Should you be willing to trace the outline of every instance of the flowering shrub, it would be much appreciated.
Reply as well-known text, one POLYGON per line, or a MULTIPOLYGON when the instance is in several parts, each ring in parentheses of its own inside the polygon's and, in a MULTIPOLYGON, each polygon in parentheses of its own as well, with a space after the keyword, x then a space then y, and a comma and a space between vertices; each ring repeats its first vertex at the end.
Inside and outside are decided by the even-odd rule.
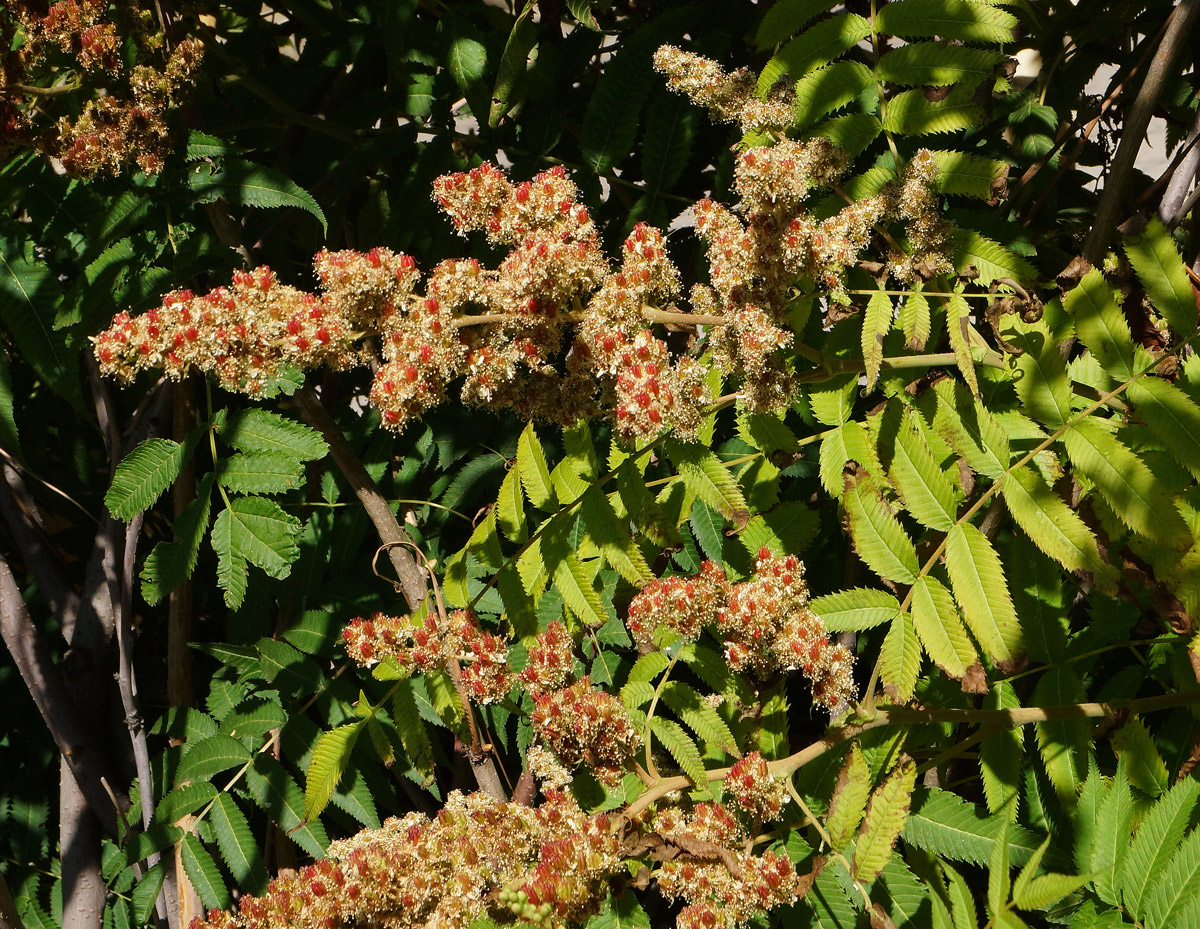
POLYGON ((0 848, 26 925, 212 927, 652 927, 1137 925, 1173 929, 1195 923, 1197 649, 1200 429, 1194 210, 1195 70, 1180 62, 1200 9, 1192 0, 1090 5, 939 0, 728 4, 710 27, 690 4, 523 3, 194 5, 143 15, 127 3, 12 4, 1 20, 7 211, 0 219, 0 630, 20 675, 0 674, 12 707, 31 694, 46 731, 17 715, 0 748, 0 848), (1166 115, 1173 163, 1153 185, 1131 170, 1148 114, 1166 115), (1117 60, 1130 106, 1084 98, 1099 58, 1117 60), (1016 50, 1039 51, 1044 69, 1027 88, 1013 75, 1016 50), (52 761, 64 774, 57 806, 39 800, 52 761), (1098 55, 1094 22, 1130 39, 1098 55), (63 498, 93 512, 97 526, 52 510, 63 498), (1075 167, 1104 162, 1101 193, 1075 167), (60 856, 39 838, 58 817, 60 856), (107 737, 114 697, 127 728, 107 737))

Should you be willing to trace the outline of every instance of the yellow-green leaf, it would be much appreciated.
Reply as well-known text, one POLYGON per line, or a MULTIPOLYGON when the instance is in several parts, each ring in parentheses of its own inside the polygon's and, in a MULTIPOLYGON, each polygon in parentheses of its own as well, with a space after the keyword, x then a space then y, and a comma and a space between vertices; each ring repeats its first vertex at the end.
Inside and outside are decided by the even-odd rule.
POLYGON ((910 614, 904 613, 895 617, 884 640, 880 655, 880 672, 885 688, 897 703, 904 703, 911 699, 920 669, 921 659, 921 647, 916 634, 910 614))
POLYGON ((905 757, 892 771, 872 796, 857 839, 852 872, 856 880, 870 883, 880 873, 890 857, 895 843, 907 818, 916 775, 916 765, 912 759, 905 757))
POLYGON ((930 657, 942 670, 955 679, 961 679, 978 659, 978 655, 968 635, 950 593, 940 581, 927 575, 918 578, 912 589, 912 618, 915 630, 930 657))
POLYGON ((871 790, 872 780, 869 767, 861 748, 855 743, 847 755, 838 776, 825 825, 834 849, 840 851, 846 848, 862 820, 871 790))
POLYGON ((915 546, 894 515, 888 512, 871 482, 866 479, 848 482, 844 499, 856 552, 865 563, 881 577, 901 583, 912 584, 916 577, 918 566, 915 546))
POLYGON ((946 564, 955 596, 969 627, 980 645, 992 660, 1002 667, 1011 667, 1022 650, 1021 632, 999 558, 990 542, 975 526, 966 523, 955 526, 947 536, 946 564))
POLYGON ((531 504, 542 510, 553 510, 556 501, 554 489, 544 452, 531 422, 521 434, 518 444, 517 465, 522 485, 531 504))

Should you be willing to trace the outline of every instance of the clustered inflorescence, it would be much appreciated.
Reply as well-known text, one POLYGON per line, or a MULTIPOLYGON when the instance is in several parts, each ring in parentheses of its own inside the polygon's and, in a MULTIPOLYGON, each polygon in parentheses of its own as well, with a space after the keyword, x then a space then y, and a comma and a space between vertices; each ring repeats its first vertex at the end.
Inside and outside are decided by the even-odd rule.
POLYGON ((642 645, 651 643, 659 629, 664 627, 685 641, 696 641, 702 628, 710 628, 724 643, 725 655, 733 669, 764 675, 782 670, 800 670, 811 682, 815 701, 834 712, 849 702, 853 696, 852 656, 845 646, 831 642, 822 621, 807 607, 808 593, 801 563, 792 555, 780 558, 763 548, 758 554, 753 577, 739 584, 729 584, 719 566, 707 561, 698 574, 688 578, 673 577, 651 582, 630 603, 628 624, 631 632, 642 645))
POLYGON ((682 900, 685 904, 676 918, 677 929, 730 929, 747 921, 758 912, 793 902, 803 891, 803 881, 786 855, 768 851, 755 855, 745 850, 746 834, 737 819, 721 804, 697 803, 689 814, 676 806, 665 807, 653 815, 652 830, 674 844, 703 853, 663 861, 657 876, 657 888, 669 901, 682 900))
POLYGON ((7 13, 0 20, 0 40, 6 53, 0 71, 0 139, 4 145, 29 144, 57 158, 68 173, 85 177, 117 174, 132 160, 148 175, 161 171, 168 148, 167 117, 193 79, 204 53, 200 40, 186 39, 167 52, 154 14, 132 2, 109 3, 105 0, 59 0, 43 13, 44 5, 20 0, 9 0, 7 13), (91 95, 78 110, 61 104, 63 88, 91 95), (52 93, 37 93, 39 87, 53 87, 52 93))
MULTIPOLYGON (((412 257, 381 249, 319 253, 315 262, 321 292, 313 294, 282 284, 267 267, 237 274, 232 284, 200 297, 186 291, 169 294, 161 307, 135 319, 122 312, 94 341, 102 372, 126 381, 151 368, 178 378, 192 368, 214 373, 225 388, 257 395, 291 369, 353 366, 371 361, 375 341, 382 356, 369 393, 386 427, 400 430, 446 399, 453 384, 465 403, 512 409, 523 417, 570 424, 582 417, 607 414, 624 443, 639 443, 671 429, 684 438, 694 435, 709 397, 703 367, 691 353, 672 350, 652 327, 658 322, 704 321, 707 337, 689 344, 712 347, 716 368, 741 380, 740 400, 749 409, 782 408, 794 395, 789 314, 797 282, 808 280, 834 304, 849 303, 844 274, 871 244, 879 245, 884 272, 904 282, 949 271, 952 227, 938 214, 935 160, 921 151, 906 164, 900 177, 873 194, 817 219, 805 205, 812 192, 833 187, 849 167, 845 152, 821 137, 799 142, 779 135, 779 142, 742 151, 735 165, 734 188, 742 200, 736 211, 705 198, 694 207, 696 230, 707 250, 710 283, 692 285, 685 302, 681 278, 660 231, 639 223, 625 241, 615 269, 603 254, 597 228, 565 170, 558 166, 518 184, 490 163, 436 179, 433 196, 461 233, 479 232, 509 253, 493 270, 472 259, 442 261, 426 275, 423 294, 416 290, 421 276, 412 257), (903 243, 879 231, 892 222, 905 228, 903 243)), ((757 128, 786 126, 786 101, 759 100, 745 75, 725 75, 714 63, 666 46, 654 59, 672 84, 723 117, 757 128)))
POLYGON ((206 919, 195 919, 188 929, 282 929, 299 926, 333 929, 351 924, 385 929, 465 929, 473 920, 490 913, 540 925, 585 919, 607 895, 609 878, 623 866, 607 815, 587 816, 568 794, 551 791, 538 809, 498 801, 481 794, 450 793, 444 808, 432 819, 414 812, 330 845, 326 858, 298 872, 280 874, 262 897, 242 896, 236 914, 212 909, 206 919))

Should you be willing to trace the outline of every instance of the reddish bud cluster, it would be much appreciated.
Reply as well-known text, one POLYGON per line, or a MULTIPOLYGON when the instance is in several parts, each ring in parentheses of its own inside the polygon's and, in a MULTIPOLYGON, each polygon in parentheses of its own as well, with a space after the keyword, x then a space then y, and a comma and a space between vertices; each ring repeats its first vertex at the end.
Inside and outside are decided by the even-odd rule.
POLYGON ((607 895, 607 882, 622 865, 607 817, 587 817, 569 795, 552 791, 538 809, 494 800, 484 795, 453 792, 435 819, 414 813, 330 845, 327 858, 299 872, 284 872, 271 883, 264 897, 242 896, 237 914, 214 910, 192 922, 189 929, 282 929, 298 926, 332 929, 353 923, 391 929, 435 928, 464 929, 494 908, 497 917, 509 908, 511 888, 522 887, 526 903, 536 898, 533 917, 544 902, 546 913, 584 919, 607 895))
POLYGON ((617 777, 621 766, 637 749, 641 740, 622 703, 615 696, 591 687, 589 679, 585 677, 571 686, 535 697, 531 722, 539 738, 551 749, 561 762, 569 767, 585 762, 601 776, 617 777))
POLYGON ((730 588, 726 607, 719 612, 718 627, 725 640, 725 654, 732 668, 765 674, 778 670, 800 669, 812 684, 815 701, 834 712, 853 696, 852 657, 844 645, 830 643, 824 624, 807 606, 808 590, 803 578, 803 565, 793 556, 778 558, 765 548, 759 552, 754 577, 730 588))
POLYGON ((700 803, 688 814, 676 807, 668 807, 656 814, 653 822, 654 832, 684 849, 704 849, 703 857, 687 855, 663 862, 658 874, 657 887, 668 900, 683 900, 687 904, 678 915, 676 924, 679 929, 731 929, 746 922, 757 913, 793 902, 802 893, 803 883, 789 858, 769 851, 758 857, 745 851, 744 833, 734 817, 723 805, 700 803))
POLYGON ((730 802, 757 822, 770 821, 778 817, 786 796, 785 785, 773 777, 765 760, 758 751, 746 755, 732 766, 724 781, 725 790, 730 802))
POLYGON ((628 611, 626 625, 636 642, 643 647, 653 644, 656 631, 661 627, 671 630, 685 642, 692 642, 698 639, 703 628, 715 625, 728 591, 728 583, 724 572, 713 561, 705 561, 698 574, 688 578, 677 576, 650 581, 631 601, 628 611))
POLYGON ((361 666, 368 666, 390 659, 409 670, 426 671, 443 668, 452 660, 463 662, 462 681, 469 695, 480 704, 498 703, 507 696, 513 682, 507 667, 507 645, 503 640, 479 628, 472 613, 457 609, 443 624, 435 613, 426 614, 423 623, 417 623, 412 616, 394 617, 378 614, 369 619, 355 618, 342 631, 349 656, 361 666))
POLYGON ((528 662, 519 675, 520 680, 534 697, 561 688, 571 676, 574 663, 574 641, 565 624, 558 619, 548 625, 546 629, 536 636, 534 643, 528 647, 528 662))
POLYGON ((47 9, 41 4, 10 0, 7 12, 22 40, 6 50, 3 71, 7 85, 3 142, 31 144, 58 159, 68 173, 85 177, 117 174, 132 160, 147 174, 159 173, 168 149, 167 116, 179 102, 180 90, 192 81, 203 56, 203 44, 193 38, 182 41, 165 56, 158 25, 150 11, 138 11, 135 4, 111 4, 97 0, 59 0, 47 9), (83 99, 53 123, 41 108, 45 98, 21 91, 21 85, 39 85, 60 80, 67 71, 78 72, 79 96, 99 87, 91 99, 83 99), (136 50, 136 63, 127 60, 122 47, 136 50))
POLYGON ((626 624, 635 639, 643 648, 653 643, 656 630, 665 626, 686 641, 695 641, 703 627, 710 627, 724 642, 726 656, 734 670, 752 670, 763 676, 776 671, 800 669, 812 683, 815 701, 833 711, 852 698, 852 657, 846 647, 831 643, 820 619, 807 608, 808 592, 803 577, 803 565, 793 556, 778 558, 765 547, 759 551, 753 578, 730 586, 720 568, 707 561, 698 574, 688 578, 675 577, 652 581, 631 601, 626 624))

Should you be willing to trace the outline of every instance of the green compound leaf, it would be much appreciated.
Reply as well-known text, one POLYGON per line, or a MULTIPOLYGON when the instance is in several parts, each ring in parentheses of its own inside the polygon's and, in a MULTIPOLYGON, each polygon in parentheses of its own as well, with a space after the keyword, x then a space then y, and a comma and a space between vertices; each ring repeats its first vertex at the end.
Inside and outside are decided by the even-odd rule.
POLYGON ((653 576, 641 552, 630 533, 628 520, 622 522, 609 498, 599 486, 594 484, 583 495, 581 511, 589 536, 598 547, 608 563, 626 580, 639 587, 648 582, 653 576))
POLYGON ((249 564, 257 565, 274 578, 284 578, 290 573, 292 563, 300 556, 296 541, 302 527, 297 519, 284 511, 274 502, 262 497, 235 498, 216 518, 210 540, 218 556, 218 582, 224 591, 226 604, 232 608, 239 606, 244 597, 249 564))
POLYGON ((756 33, 755 40, 760 51, 778 44, 794 35, 817 15, 829 9, 832 4, 827 0, 780 0, 767 11, 760 24, 756 33))
MULTIPOLYGON (((965 196, 985 200, 992 200, 1001 195, 1009 166, 1006 162, 956 151, 941 150, 932 152, 938 168, 938 187, 945 194, 965 196)), ((884 57, 885 62, 894 52, 884 57)))
POLYGON ((226 489, 236 493, 258 493, 273 494, 284 493, 301 485, 303 481, 302 463, 290 454, 274 452, 254 452, 238 454, 221 461, 218 473, 218 482, 226 489))
POLYGON ((546 511, 554 509, 556 502, 554 488, 542 446, 530 422, 522 433, 518 443, 517 466, 526 495, 533 506, 546 511))
POLYGON ((839 852, 846 849, 863 819, 872 786, 871 772, 861 748, 855 743, 847 755, 838 775, 825 824, 833 848, 839 852))
MULTIPOLYGON (((1019 730, 996 731, 981 742, 979 762, 985 800, 988 810, 993 814, 1001 812, 1010 820, 1016 820, 1023 764, 1022 738, 1019 730)), ((994 682, 984 699, 984 708, 990 710, 1017 709, 1020 705, 1012 685, 1006 681, 994 682)))
POLYGON ((942 532, 949 531, 956 521, 958 496, 952 483, 937 463, 928 442, 919 427, 916 413, 892 402, 885 411, 878 432, 879 457, 909 512, 922 524, 942 532))
POLYGON ((796 84, 793 111, 794 126, 798 129, 803 129, 818 119, 847 105, 875 83, 871 70, 859 62, 840 61, 802 77, 796 84))
POLYGON ((178 541, 157 543, 146 560, 141 574, 143 598, 152 605, 179 588, 192 574, 196 566, 200 545, 209 527, 213 476, 210 472, 197 483, 197 498, 187 504, 173 525, 178 541))
POLYGON ((1186 548, 1191 540, 1191 533, 1176 509, 1172 498, 1144 461, 1094 419, 1088 418, 1074 425, 1065 433, 1064 440, 1069 457, 1079 472, 1094 484, 1097 490, 1123 523, 1138 533, 1168 547, 1186 548))
MULTIPOLYGON (((907 843, 944 858, 986 866, 995 846, 998 827, 1007 820, 982 815, 974 806, 952 792, 937 788, 931 788, 927 791, 918 791, 903 831, 903 837, 907 843)), ((1010 824, 1007 832, 1008 854, 1015 865, 1026 862, 1040 844, 1042 838, 1018 825, 1010 824)))
MULTIPOLYGON (((1061 802, 1069 809, 1074 809, 1080 790, 1082 769, 1091 735, 1091 729, 1086 720, 1069 719, 1042 722, 1035 725, 1035 732, 1042 761, 1047 774, 1061 802)), ((1077 673, 1071 665, 1051 666, 1042 676, 1034 690, 1029 704, 1039 706, 1059 706, 1075 704, 1088 698, 1077 673)))
POLYGON ((1119 891, 1124 858, 1128 848, 1133 816, 1133 800, 1126 774, 1126 767, 1122 759, 1118 764, 1116 774, 1106 796, 1100 805, 1090 870, 1094 873, 1095 887, 1098 896, 1107 903, 1119 904, 1119 891))
POLYGON ((937 42, 914 42, 883 54, 879 60, 878 74, 883 81, 904 86, 931 86, 942 87, 970 80, 973 87, 993 74, 997 66, 1008 59, 1003 52, 948 45, 937 42))
POLYGON ((1154 435, 1174 457, 1198 479, 1200 479, 1200 405, 1176 386, 1160 378, 1145 376, 1133 382, 1124 394, 1134 405, 1138 414, 1154 435))
POLYGON ((916 763, 910 758, 904 758, 873 794, 857 838, 852 872, 856 880, 871 882, 879 875, 891 855, 892 849, 903 828, 910 807, 916 774, 916 763))
POLYGON ((894 314, 891 297, 883 292, 875 292, 869 299, 864 316, 861 334, 861 344, 866 374, 866 390, 870 391, 874 387, 879 375, 883 357, 883 339, 890 329, 894 314))
POLYGON ((1162 874, 1188 828, 1192 813, 1200 796, 1200 781, 1188 777, 1176 784, 1153 808, 1142 823, 1125 857, 1121 886, 1122 898, 1126 907, 1136 919, 1141 920, 1145 917, 1144 904, 1147 890, 1162 874))
POLYGON ((414 688, 415 684, 411 678, 406 678, 396 682, 392 705, 393 721, 399 734, 404 751, 413 765, 427 780, 430 784, 434 783, 434 762, 432 745, 419 711, 414 688))
POLYGON ((196 742, 189 742, 175 775, 175 784, 181 784, 208 780, 219 773, 242 765, 251 759, 250 751, 238 740, 228 735, 218 733, 196 742))
POLYGON ((1051 842, 1048 837, 1026 864, 1013 884, 1013 901, 1019 908, 1032 911, 1044 910, 1064 897, 1088 883, 1091 879, 1092 875, 1070 875, 1051 873, 1037 875, 1041 860, 1051 842))
POLYGON ((899 703, 905 703, 912 697, 921 665, 921 646, 916 634, 911 616, 905 612, 893 619, 880 651, 880 675, 886 691, 899 703))
POLYGON ((1188 917, 1195 915, 1194 899, 1200 888, 1200 829, 1193 829, 1178 847, 1167 866, 1153 886, 1146 899, 1145 914, 1145 925, 1154 929, 1187 929, 1195 923, 1188 917))
POLYGON ((893 620, 899 613, 900 605, 895 596, 882 590, 859 587, 828 594, 810 601, 809 609, 820 618, 830 632, 865 630, 893 620))
POLYGON ((1018 24, 1016 17, 1001 9, 984 3, 967 0, 897 0, 883 7, 876 16, 876 30, 881 33, 909 38, 936 37, 974 43, 1003 44, 1013 40, 1013 30, 1018 24))
POLYGON ((662 688, 661 699, 684 724, 705 744, 726 753, 736 754, 738 750, 736 740, 728 726, 694 688, 682 681, 669 681, 662 688))
POLYGON ((889 100, 882 124, 886 131, 907 135, 920 135, 954 133, 982 123, 984 112, 982 106, 975 101, 971 88, 960 87, 954 89, 944 99, 931 101, 926 96, 924 90, 920 88, 904 91, 889 100))
POLYGON ((1021 632, 998 555, 986 537, 972 524, 957 524, 947 536, 946 564, 955 596, 969 627, 980 645, 992 660, 1002 667, 1012 665, 1022 650, 1021 632))
POLYGON ((927 575, 918 578, 913 587, 911 608, 914 628, 922 644, 932 660, 946 673, 960 681, 978 660, 978 655, 968 635, 950 593, 940 581, 927 575))
POLYGON ((217 788, 209 781, 205 780, 181 785, 170 790, 156 806, 154 814, 154 822, 163 825, 174 825, 184 816, 197 810, 209 803, 218 793, 217 788))
POLYGON ((564 540, 548 532, 539 540, 543 560, 552 577, 555 588, 560 592, 567 607, 589 627, 598 628, 608 620, 601 599, 592 582, 592 577, 574 551, 567 548, 564 540))
POLYGON ((1129 784, 1144 794, 1156 798, 1165 793, 1170 785, 1170 777, 1165 763, 1153 739, 1141 718, 1133 716, 1112 735, 1113 747, 1124 762, 1129 784))
POLYGON ((237 158, 225 158, 221 170, 214 172, 209 163, 196 164, 188 173, 188 185, 195 203, 206 203, 222 198, 229 202, 265 209, 288 207, 298 208, 310 213, 321 223, 323 234, 328 232, 327 220, 321 208, 312 195, 291 180, 280 171, 237 158))
POLYGON ((142 442, 120 462, 115 472, 112 485, 105 496, 105 503, 113 517, 122 521, 128 521, 154 504, 161 494, 178 478, 192 443, 181 444, 167 439, 155 438, 142 442))
POLYGON ((844 499, 856 551, 862 560, 880 577, 902 583, 911 584, 916 580, 918 565, 915 546, 894 515, 888 512, 878 494, 868 479, 848 482, 844 499))
POLYGON ((735 520, 747 514, 747 504, 735 478, 714 453, 698 445, 687 445, 669 440, 666 444, 667 454, 675 465, 685 485, 690 492, 729 519, 735 520))
POLYGON ((757 83, 758 96, 765 96, 778 80, 786 75, 799 78, 832 61, 870 35, 870 24, 864 17, 852 13, 842 13, 821 21, 784 45, 763 69, 757 83))
POLYGON ((221 873, 216 864, 195 835, 189 833, 184 836, 180 846, 180 856, 186 873, 193 887, 206 908, 224 909, 230 902, 221 873))
POLYGON ((913 351, 923 351, 931 333, 931 316, 928 300, 922 293, 914 292, 903 303, 900 312, 900 320, 907 348, 913 351))
POLYGON ((352 750, 363 727, 363 719, 321 734, 313 751, 306 778, 304 819, 308 821, 314 821, 328 804, 338 784, 349 765, 352 750))
POLYGON ((522 496, 519 467, 510 467, 501 485, 496 508, 498 527, 511 542, 522 542, 528 536, 528 522, 524 508, 524 497, 522 496))
POLYGON ((1112 290, 1099 269, 1094 269, 1083 277, 1077 286, 1063 300, 1064 309, 1074 318, 1076 333, 1105 371, 1120 381, 1128 380, 1134 375, 1134 355, 1132 337, 1128 322, 1114 298, 1112 290))
POLYGON ((220 430, 221 437, 228 445, 242 452, 255 453, 275 452, 301 462, 323 458, 328 453, 328 446, 318 433, 309 427, 276 413, 258 409, 252 409, 232 413, 220 430))
POLYGON ((707 789, 707 782, 703 761, 696 745, 681 726, 674 721, 655 716, 650 719, 650 727, 680 767, 686 776, 702 789, 707 789))
POLYGON ((220 793, 215 797, 210 817, 222 858, 241 889, 258 894, 265 888, 268 878, 259 848, 255 842, 247 818, 229 793, 220 793))
POLYGON ((801 450, 796 435, 778 416, 768 413, 748 412, 742 411, 737 418, 737 427, 739 436, 750 445, 768 454, 778 451, 792 454, 801 450))
POLYGON ((1086 571, 1092 573, 1098 586, 1106 590, 1114 587, 1118 576, 1115 568, 1103 560, 1095 536, 1082 520, 1043 480, 1031 467, 1023 466, 1012 471, 1001 485, 1002 495, 1014 520, 1043 552, 1058 561, 1069 571, 1086 571))
POLYGON ((1014 385, 1025 412, 1041 423, 1053 429, 1063 426, 1071 417, 1071 385, 1065 362, 1057 344, 1045 328, 1029 327, 1006 334, 1009 341, 1023 353, 1009 358, 1015 372, 1014 385))
POLYGON ((848 113, 830 119, 810 127, 806 132, 808 138, 825 138, 844 149, 850 157, 854 157, 866 150, 882 131, 882 125, 875 115, 864 113, 848 113))
MULTIPOLYGON (((1006 277, 1019 282, 1036 280, 1038 276, 1036 269, 1027 261, 991 239, 970 230, 959 229, 954 232, 955 245, 954 262, 956 270, 961 274, 973 266, 978 272, 977 284, 987 286, 997 279, 1006 277)), ((905 93, 920 93, 920 90, 905 93)))
POLYGON ((280 762, 266 753, 257 753, 246 775, 246 785, 257 805, 266 812, 290 839, 306 852, 316 858, 322 858, 330 842, 322 825, 319 821, 309 822, 303 820, 304 796, 291 775, 280 762))
POLYGON ((1188 336, 1197 329, 1197 309, 1193 288, 1182 260, 1170 232, 1157 216, 1139 233, 1126 239, 1125 251, 1154 306, 1180 336, 1188 336))

